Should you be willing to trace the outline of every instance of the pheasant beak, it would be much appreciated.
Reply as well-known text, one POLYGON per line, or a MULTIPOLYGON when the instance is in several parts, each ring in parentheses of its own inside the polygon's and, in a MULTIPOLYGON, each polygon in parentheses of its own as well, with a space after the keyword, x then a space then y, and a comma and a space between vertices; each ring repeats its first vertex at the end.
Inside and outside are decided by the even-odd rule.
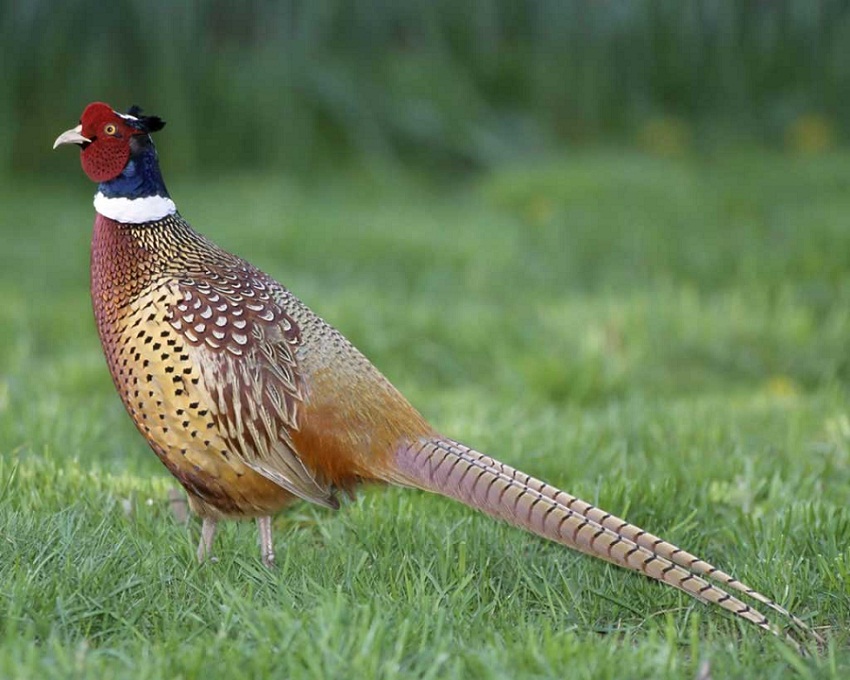
POLYGON ((56 138, 53 147, 54 151, 58 146, 68 144, 82 144, 91 142, 92 141, 81 134, 82 126, 81 124, 64 132, 56 138))

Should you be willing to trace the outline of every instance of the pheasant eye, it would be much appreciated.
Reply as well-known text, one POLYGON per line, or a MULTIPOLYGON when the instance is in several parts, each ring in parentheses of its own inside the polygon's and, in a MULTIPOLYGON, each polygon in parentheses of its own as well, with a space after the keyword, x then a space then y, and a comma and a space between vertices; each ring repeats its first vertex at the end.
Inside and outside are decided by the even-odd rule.
POLYGON ((113 124, 107 124, 104 128, 104 132, 109 135, 114 135, 116 132, 116 126, 113 124))

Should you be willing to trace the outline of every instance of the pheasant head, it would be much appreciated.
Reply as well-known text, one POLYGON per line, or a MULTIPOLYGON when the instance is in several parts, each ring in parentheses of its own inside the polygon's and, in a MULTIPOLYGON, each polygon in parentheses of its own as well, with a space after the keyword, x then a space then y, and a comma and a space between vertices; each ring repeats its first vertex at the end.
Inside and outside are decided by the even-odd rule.
POLYGON ((80 146, 82 167, 87 176, 99 184, 94 203, 97 212, 118 222, 140 223, 158 220, 177 211, 165 187, 160 171, 155 147, 150 135, 164 127, 165 123, 159 117, 142 115, 141 108, 132 106, 126 115, 118 112, 105 103, 95 102, 86 107, 77 126, 61 134, 54 142, 54 149, 61 145, 76 144, 80 146))

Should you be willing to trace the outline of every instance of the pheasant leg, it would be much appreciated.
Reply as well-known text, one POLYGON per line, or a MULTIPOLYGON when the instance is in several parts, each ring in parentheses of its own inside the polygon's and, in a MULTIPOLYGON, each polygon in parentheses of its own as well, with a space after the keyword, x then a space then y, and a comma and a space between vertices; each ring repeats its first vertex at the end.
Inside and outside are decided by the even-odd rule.
POLYGON ((272 537, 271 516, 257 517, 257 522, 259 541, 262 560, 264 565, 270 568, 274 566, 275 560, 274 546, 272 537))
POLYGON ((197 551, 197 558, 199 563, 203 563, 206 558, 214 559, 211 554, 211 550, 217 526, 216 520, 207 517, 203 518, 201 536, 197 551))

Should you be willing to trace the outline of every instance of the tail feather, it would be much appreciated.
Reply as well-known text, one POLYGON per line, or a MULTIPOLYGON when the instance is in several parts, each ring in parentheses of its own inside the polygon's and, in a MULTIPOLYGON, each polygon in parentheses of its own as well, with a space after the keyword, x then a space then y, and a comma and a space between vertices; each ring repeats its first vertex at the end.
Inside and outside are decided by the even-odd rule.
POLYGON ((394 480, 446 495, 495 517, 572 548, 643 574, 684 591, 699 600, 723 608, 736 616, 789 641, 799 648, 795 640, 778 629, 759 611, 707 579, 714 579, 730 590, 740 592, 788 618, 797 626, 822 643, 821 638, 804 622, 773 601, 708 563, 613 515, 452 440, 435 438, 399 449, 396 459, 397 471, 394 480))
POLYGON ((720 582, 725 588, 742 593, 792 621, 796 626, 817 638, 820 643, 824 641, 804 621, 783 607, 727 573, 696 556, 610 513, 537 479, 456 442, 446 440, 447 444, 469 454, 481 456, 481 462, 485 461, 501 473, 510 476, 518 482, 575 512, 576 512, 640 546, 645 548, 696 575, 704 576, 720 582))

